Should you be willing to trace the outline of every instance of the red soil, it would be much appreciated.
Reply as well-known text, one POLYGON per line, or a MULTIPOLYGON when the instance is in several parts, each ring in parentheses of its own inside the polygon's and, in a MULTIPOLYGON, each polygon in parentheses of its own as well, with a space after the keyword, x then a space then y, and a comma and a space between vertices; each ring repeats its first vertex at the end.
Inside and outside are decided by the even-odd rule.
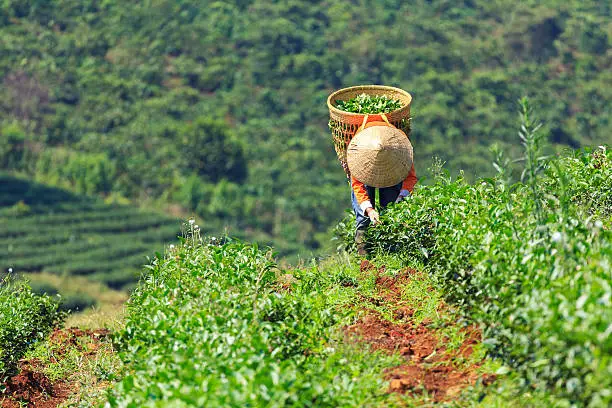
MULTIPOLYGON (((458 369, 452 362, 457 359, 466 360, 472 355, 474 345, 481 340, 480 332, 474 327, 465 328, 465 339, 460 347, 452 352, 447 351, 445 346, 441 343, 434 330, 427 327, 428 321, 416 327, 410 323, 393 323, 384 319, 376 312, 371 312, 353 325, 346 328, 346 332, 369 344, 373 350, 382 350, 388 353, 399 353, 407 362, 386 371, 385 378, 390 381, 388 392, 407 393, 418 395, 425 393, 438 402, 450 399, 456 396, 466 387, 475 383, 479 377, 477 364, 458 369)), ((394 311, 395 318, 403 320, 412 316, 413 310, 401 305, 401 288, 410 279, 418 279, 420 273, 413 270, 407 269, 392 277, 382 275, 385 271, 384 267, 378 268, 368 261, 362 261, 361 270, 376 273, 376 284, 384 304, 392 309, 399 304, 394 311)), ((487 376, 481 379, 486 385, 494 380, 494 376, 487 376)))
POLYGON ((77 328, 68 328, 70 329, 56 330, 51 334, 50 339, 51 344, 55 347, 56 354, 63 355, 71 348, 76 348, 80 351, 84 352, 85 355, 94 355, 100 346, 99 340, 101 340, 109 336, 110 331, 107 329, 84 330, 77 328), (83 343, 78 340, 83 337, 89 337, 93 342, 86 342, 84 347, 83 343))
MULTIPOLYGON (((22 407, 53 408, 65 401, 75 390, 76 384, 63 380, 53 383, 43 373, 38 360, 22 360, 19 365, 19 373, 11 378, 3 384, 4 392, 0 394, 0 408, 18 408, 22 407)), ((76 328, 56 330, 50 335, 50 341, 54 348, 54 355, 60 357, 70 349, 77 348, 85 355, 93 355, 100 346, 99 341, 109 335, 110 331, 106 329, 88 330, 83 330, 76 328), (94 342, 86 342, 87 346, 83 346, 77 339, 81 337, 90 337, 94 342)))
POLYGON ((17 408, 22 407, 25 403, 28 408, 32 407, 49 408, 56 407, 70 395, 71 391, 70 385, 64 382, 60 382, 52 384, 44 374, 26 368, 24 363, 20 373, 10 379, 4 384, 8 388, 0 397, 1 408, 17 408))

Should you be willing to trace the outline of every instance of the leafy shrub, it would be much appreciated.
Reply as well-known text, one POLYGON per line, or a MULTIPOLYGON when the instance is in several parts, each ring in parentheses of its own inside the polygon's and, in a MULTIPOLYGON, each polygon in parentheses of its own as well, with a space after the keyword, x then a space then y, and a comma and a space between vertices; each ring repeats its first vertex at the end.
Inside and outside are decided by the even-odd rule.
POLYGON ((0 123, 0 168, 9 169, 19 169, 22 163, 24 154, 25 136, 25 132, 21 129, 19 125, 15 123, 7 125, 0 123))
POLYGON ((291 281, 291 287, 278 291, 281 285, 276 276, 276 266, 269 253, 261 251, 255 246, 233 241, 211 244, 197 240, 197 230, 192 230, 193 235, 182 245, 172 249, 165 257, 154 259, 149 272, 135 289, 129 302, 125 329, 118 339, 122 358, 128 365, 128 373, 109 395, 110 406, 242 406, 361 406, 375 395, 384 398, 384 389, 375 354, 368 351, 342 350, 331 340, 331 329, 341 318, 329 296, 321 287, 349 276, 330 277, 317 271, 291 271, 300 277, 291 281))
POLYGON ((25 282, 10 283, 6 279, 0 287, 0 382, 2 382, 15 371, 19 359, 38 341, 44 339, 51 329, 61 323, 65 314, 58 312, 58 303, 48 296, 35 294, 25 282))
POLYGON ((547 181, 554 184, 556 188, 565 188, 574 205, 587 210, 588 214, 593 215, 605 221, 612 223, 612 163, 609 150, 604 145, 594 149, 587 148, 580 152, 572 152, 560 164, 559 170, 569 180, 574 180, 574 182, 558 185, 562 181, 558 178, 552 177, 547 181))
POLYGON ((227 125, 223 122, 203 117, 198 119, 192 124, 186 126, 181 140, 182 156, 185 162, 185 170, 191 172, 195 170, 199 175, 213 182, 217 182, 224 178, 234 182, 243 182, 247 175, 247 167, 244 146, 230 131, 227 125))
POLYGON ((448 299, 462 306, 464 311, 485 327, 486 343, 491 355, 499 357, 522 374, 524 385, 543 387, 566 399, 569 403, 592 406, 606 406, 612 399, 610 331, 612 324, 612 264, 612 237, 610 217, 612 153, 602 148, 569 154, 549 162, 527 184, 519 183, 509 186, 497 179, 488 179, 471 186, 461 178, 454 181, 439 176, 435 185, 422 187, 407 201, 387 209, 378 226, 369 229, 368 236, 371 245, 381 254, 392 252, 406 263, 425 264, 444 290, 448 299), (537 188, 532 188, 530 182, 537 183, 537 188))
POLYGON ((47 179, 57 184, 63 183, 66 187, 70 187, 81 193, 89 194, 106 193, 110 192, 111 190, 116 171, 115 167, 106 153, 98 153, 94 154, 81 152, 77 153, 67 150, 59 148, 53 148, 45 151, 41 154, 36 164, 38 172, 44 174, 47 179))

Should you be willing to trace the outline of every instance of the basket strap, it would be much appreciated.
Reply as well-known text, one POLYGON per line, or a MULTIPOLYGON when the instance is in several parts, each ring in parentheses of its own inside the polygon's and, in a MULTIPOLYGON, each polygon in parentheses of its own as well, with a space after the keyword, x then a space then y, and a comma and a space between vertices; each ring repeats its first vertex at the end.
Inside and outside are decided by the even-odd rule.
POLYGON ((381 113, 380 115, 384 122, 386 122, 389 126, 396 127, 392 125, 389 121, 387 117, 384 113, 381 113))
POLYGON ((360 127, 358 128, 356 133, 357 133, 363 130, 367 122, 368 118, 369 115, 367 113, 364 117, 363 121, 360 127))
MULTIPOLYGON (((369 115, 367 114, 365 114, 362 124, 359 127, 356 132, 357 133, 363 130, 368 121, 369 115)), ((384 122, 386 122, 389 126, 394 127, 396 127, 395 126, 391 124, 387 117, 384 113, 380 113, 380 115, 384 122)))

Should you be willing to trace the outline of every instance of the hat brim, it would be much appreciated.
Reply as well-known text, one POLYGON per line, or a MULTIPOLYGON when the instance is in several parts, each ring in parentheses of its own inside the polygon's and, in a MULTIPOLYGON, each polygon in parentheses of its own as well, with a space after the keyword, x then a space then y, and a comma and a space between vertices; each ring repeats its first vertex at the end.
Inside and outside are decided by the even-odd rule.
POLYGON ((351 141, 347 150, 347 161, 350 173, 356 179, 369 186, 381 188, 394 186, 404 180, 409 173, 413 163, 413 148, 406 134, 397 128, 386 126, 374 126, 365 129, 358 133, 351 141))

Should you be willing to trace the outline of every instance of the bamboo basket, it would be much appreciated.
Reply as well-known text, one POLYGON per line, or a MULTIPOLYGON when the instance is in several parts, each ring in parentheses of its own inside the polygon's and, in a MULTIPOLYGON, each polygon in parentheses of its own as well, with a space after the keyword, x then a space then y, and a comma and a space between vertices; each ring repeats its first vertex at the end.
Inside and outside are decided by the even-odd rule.
MULTIPOLYGON (((335 101, 340 100, 348 100, 364 93, 370 95, 385 95, 390 98, 399 100, 403 105, 403 107, 394 111, 385 114, 389 122, 409 136, 411 128, 410 107, 412 96, 407 92, 401 89, 393 87, 378 85, 363 85, 344 88, 336 91, 329 96, 327 100, 330 116, 329 126, 332 134, 335 151, 344 171, 349 178, 350 176, 346 156, 347 148, 351 140, 363 122, 366 115, 358 113, 352 113, 341 110, 335 107, 335 101)), ((380 114, 368 114, 367 122, 378 121, 384 120, 380 114)))

